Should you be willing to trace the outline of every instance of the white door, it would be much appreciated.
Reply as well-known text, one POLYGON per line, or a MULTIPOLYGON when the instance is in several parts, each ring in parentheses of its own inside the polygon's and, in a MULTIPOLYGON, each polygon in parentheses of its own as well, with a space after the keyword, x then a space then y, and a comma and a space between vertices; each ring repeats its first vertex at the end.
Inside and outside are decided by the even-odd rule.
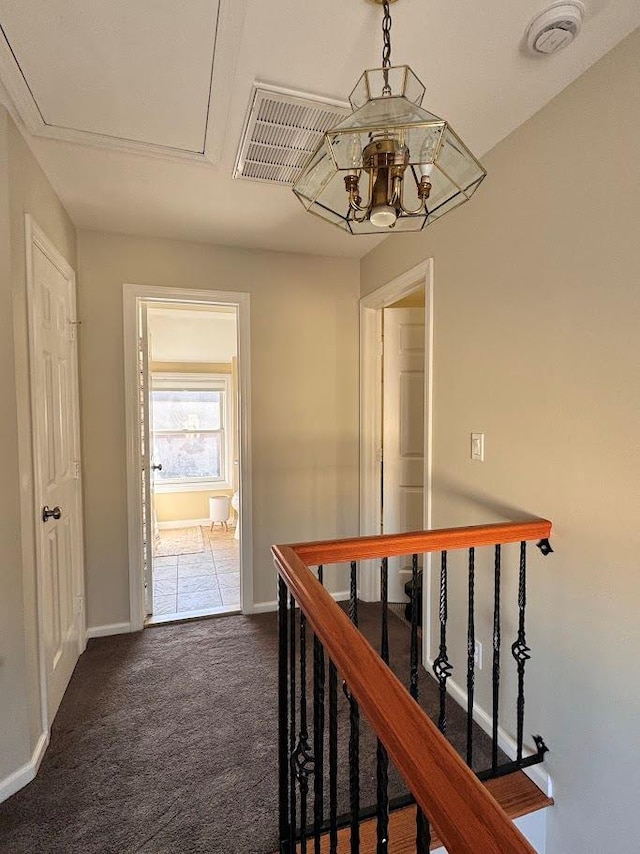
POLYGON ((144 588, 143 597, 145 616, 150 616, 153 612, 153 548, 155 533, 153 506, 152 445, 149 364, 149 350, 147 306, 143 301, 140 305, 138 340, 138 390, 141 463, 142 531, 143 581, 144 588))
POLYGON ((27 220, 32 416, 33 425, 36 510, 36 536, 39 612, 42 662, 46 693, 48 724, 52 722, 84 644, 82 515, 81 505, 79 407, 74 273, 31 221, 27 220))
MULTIPOLYGON (((382 527, 385 534, 422 530, 424 526, 425 347, 425 308, 385 308, 383 314, 383 424, 382 527)), ((404 585, 411 577, 411 558, 389 558, 389 602, 406 602, 404 585)))

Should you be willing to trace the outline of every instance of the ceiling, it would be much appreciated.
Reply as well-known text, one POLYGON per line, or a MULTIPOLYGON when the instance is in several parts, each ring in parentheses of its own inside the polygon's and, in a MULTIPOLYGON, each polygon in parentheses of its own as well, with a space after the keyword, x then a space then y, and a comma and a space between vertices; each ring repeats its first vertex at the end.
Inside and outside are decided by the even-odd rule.
MULTIPOLYGON (((0 7, 0 78, 6 91, 2 95, 77 227, 273 250, 361 257, 382 238, 352 237, 305 212, 288 188, 231 178, 254 80, 343 101, 364 68, 380 66, 380 7, 363 0, 325 0, 316 4, 295 0, 191 0, 185 4, 163 0, 111 0, 2 0, 0 7)), ((585 22, 579 38, 565 51, 547 58, 527 55, 522 39, 529 21, 548 4, 540 0, 401 0, 393 6, 392 59, 395 64, 409 63, 428 88, 423 106, 448 120, 479 157, 538 110, 640 24, 639 0, 585 0, 585 22)), ((472 204, 482 204, 480 191, 472 204)))

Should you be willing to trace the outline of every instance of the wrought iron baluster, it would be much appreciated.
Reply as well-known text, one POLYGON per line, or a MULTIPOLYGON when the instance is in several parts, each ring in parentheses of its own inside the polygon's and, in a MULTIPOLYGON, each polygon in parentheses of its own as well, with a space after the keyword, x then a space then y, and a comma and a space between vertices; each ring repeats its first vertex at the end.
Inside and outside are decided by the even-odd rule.
POLYGON ((473 756, 473 716, 475 669, 475 634, 474 611, 475 581, 475 550, 472 546, 469 550, 468 571, 468 621, 467 644, 467 692, 468 696, 467 713, 467 744, 466 759, 468 766, 472 768, 473 756))
POLYGON ((517 708, 517 762, 521 764, 523 757, 524 713, 525 706, 524 683, 526 661, 530 659, 530 649, 526 644, 525 623, 526 597, 526 542, 522 541, 520 545, 519 578, 518 600, 519 620, 517 639, 512 646, 512 654, 517 663, 518 683, 517 708))
POLYGON ((448 659, 447 642, 448 596, 448 588, 447 551, 442 551, 441 556, 439 611, 440 637, 439 652, 433 664, 433 670, 439 684, 439 708, 438 727, 442 733, 446 734, 447 725, 446 706, 447 693, 446 688, 447 680, 452 672, 453 668, 448 659))
POLYGON ((296 607, 294 596, 290 592, 289 599, 289 699, 290 703, 289 720, 289 759, 291 767, 289 777, 290 841, 290 852, 295 853, 295 840, 297 827, 296 810, 295 761, 294 757, 296 745, 296 607))
MULTIPOLYGON (((418 630, 418 555, 414 553, 412 559, 411 604, 411 627, 410 650, 410 684, 409 688, 411 696, 417 701, 419 696, 419 685, 418 681, 419 669, 418 630)), ((430 828, 426 817, 420 808, 416 806, 416 848, 417 854, 428 854, 430 847, 430 828)))
MULTIPOLYGON (((321 829, 324 811, 324 739, 325 717, 325 662, 324 649, 318 637, 314 635, 314 752, 315 762, 314 785, 314 854, 320 854, 321 838, 321 829)), ((318 566, 318 578, 321 584, 323 583, 323 566, 318 566)))
POLYGON ((337 785, 338 751, 337 745, 338 737, 337 702, 337 671, 333 662, 329 659, 329 815, 330 829, 329 833, 330 845, 330 854, 337 854, 338 838, 337 815, 337 785))
POLYGON ((501 546, 496 544, 494 560, 494 609, 493 632, 493 657, 492 680, 493 703, 492 738, 492 769, 495 773, 498 766, 498 744, 499 708, 500 659, 501 639, 500 610, 501 574, 501 546))
MULTIPOLYGON (((352 854, 359 854, 360 842, 360 781, 359 758, 359 706, 349 691, 347 693, 350 711, 349 765, 350 813, 351 817, 350 828, 351 850, 352 854)), ((357 579, 357 563, 353 560, 350 565, 350 584, 349 617, 354 625, 358 626, 357 579)))
MULTIPOLYGON (((387 854, 388 846, 389 805, 388 790, 388 758, 387 751, 382 743, 378 738, 377 743, 377 801, 376 805, 377 823, 377 854, 387 854)), ((384 557, 381 564, 381 658, 385 663, 389 664, 388 625, 388 558, 384 557)))
POLYGON ((410 690, 411 696, 417 699, 418 695, 418 555, 413 553, 412 558, 411 604, 411 624, 410 647, 410 690))
POLYGON ((288 735, 289 722, 288 717, 288 629, 287 588, 283 579, 279 576, 278 581, 279 668, 278 715, 279 773, 279 821, 280 851, 290 850, 290 841, 294 835, 289 823, 289 758, 288 735))
POLYGON ((305 614, 300 612, 299 624, 300 640, 300 724, 297 744, 293 755, 295 775, 299 785, 300 793, 300 826, 301 854, 306 854, 307 848, 307 809, 308 801, 309 777, 314 771, 314 758, 310 750, 308 737, 307 714, 307 700, 306 693, 307 683, 306 632, 307 622, 305 614))

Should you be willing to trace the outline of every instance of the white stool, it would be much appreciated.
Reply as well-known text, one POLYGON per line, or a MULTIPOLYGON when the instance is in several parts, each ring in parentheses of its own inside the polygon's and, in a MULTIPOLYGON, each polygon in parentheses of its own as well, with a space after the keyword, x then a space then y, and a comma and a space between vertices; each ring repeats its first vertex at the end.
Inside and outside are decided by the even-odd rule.
POLYGON ((209 512, 211 523, 211 531, 215 523, 220 523, 223 525, 225 531, 228 530, 228 522, 230 511, 230 500, 228 496, 209 497, 209 512))

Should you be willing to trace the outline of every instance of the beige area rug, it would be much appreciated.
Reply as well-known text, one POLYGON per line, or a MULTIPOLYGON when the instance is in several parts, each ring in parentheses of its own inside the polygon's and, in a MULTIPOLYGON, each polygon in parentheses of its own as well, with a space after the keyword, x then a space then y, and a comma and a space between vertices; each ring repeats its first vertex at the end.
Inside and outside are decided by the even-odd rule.
POLYGON ((203 552, 205 547, 201 526, 195 526, 193 527, 175 529, 171 529, 160 531, 160 536, 155 545, 154 552, 155 557, 173 556, 184 554, 193 554, 203 552))

